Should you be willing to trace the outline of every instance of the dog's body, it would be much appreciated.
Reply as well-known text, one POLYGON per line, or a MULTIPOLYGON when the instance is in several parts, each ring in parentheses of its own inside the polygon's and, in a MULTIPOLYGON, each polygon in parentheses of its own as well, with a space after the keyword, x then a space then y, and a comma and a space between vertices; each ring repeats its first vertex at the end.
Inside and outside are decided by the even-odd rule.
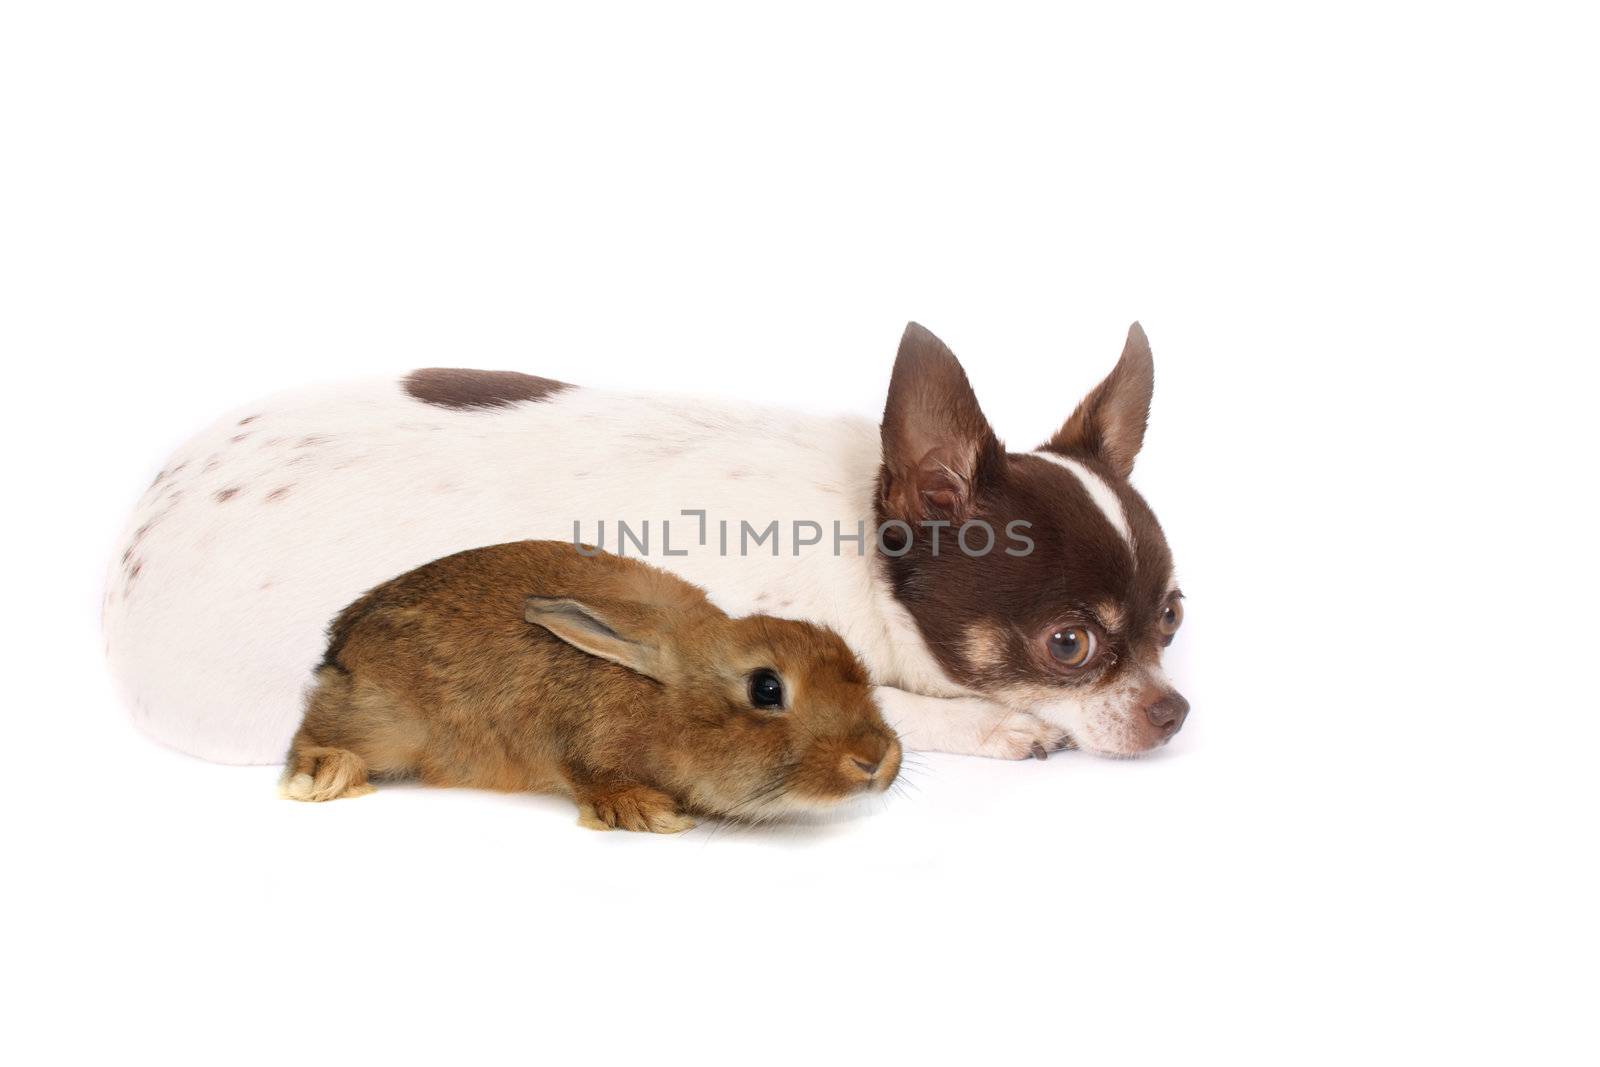
POLYGON ((140 503, 106 593, 107 654, 144 730, 178 749, 225 762, 275 762, 283 758, 329 618, 363 591, 426 562, 471 547, 529 538, 581 539, 647 559, 703 587, 731 615, 759 611, 831 625, 865 661, 886 715, 910 747, 1018 758, 1077 743, 1113 754, 1145 751, 1171 734, 1148 709, 1175 700, 1159 674, 1160 623, 1175 607, 1170 558, 1153 518, 1126 482, 1148 402, 1148 350, 1131 334, 1128 356, 1043 453, 1006 454, 991 436, 956 360, 932 335, 912 326, 903 343, 882 431, 865 420, 815 417, 689 398, 605 393, 509 372, 422 371, 405 378, 283 395, 229 415, 179 451, 140 503), (930 556, 921 522, 991 520, 1000 538, 981 559, 959 551, 930 556), (890 519, 917 531, 903 552, 879 550, 873 532, 890 519), (1098 647, 1092 660, 1063 669, 1061 649, 1078 632, 1098 647), (1064 638, 1053 630, 1042 658, 1033 631, 1063 621, 1082 624, 1064 638), (1011 540, 1005 531, 1020 519, 1027 533, 1011 540))

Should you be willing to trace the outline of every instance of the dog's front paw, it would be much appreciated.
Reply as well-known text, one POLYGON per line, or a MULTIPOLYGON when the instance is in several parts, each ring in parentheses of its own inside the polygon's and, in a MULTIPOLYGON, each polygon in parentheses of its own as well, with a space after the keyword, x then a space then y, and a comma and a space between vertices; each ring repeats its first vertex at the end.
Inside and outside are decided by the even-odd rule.
POLYGON ((1051 753, 1074 747, 1072 740, 1065 731, 1027 712, 1002 709, 992 723, 981 725, 974 754, 1003 759, 1047 759, 1051 753))

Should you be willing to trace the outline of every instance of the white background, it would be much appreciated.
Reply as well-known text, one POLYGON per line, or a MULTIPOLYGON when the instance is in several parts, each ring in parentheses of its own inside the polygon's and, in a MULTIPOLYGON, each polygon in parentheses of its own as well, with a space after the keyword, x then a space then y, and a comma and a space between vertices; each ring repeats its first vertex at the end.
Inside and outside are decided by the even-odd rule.
POLYGON ((850 1062, 1595 1062, 1596 968, 1593 410, 1597 348, 1595 29, 1574 5, 1364 5, 1033 10, 1005 5, 757 5, 83 4, 56 1, 0 8, 0 356, 5 394, 4 1002, 7 1061, 329 1062, 365 1055, 391 1060, 850 1062), (1112 365, 1129 320, 1142 319, 1157 352, 1156 408, 1135 479, 1165 524, 1190 599, 1169 669, 1195 708, 1171 749, 1134 763, 1070 755, 1022 765, 928 755, 880 812, 810 831, 699 830, 677 839, 579 831, 565 801, 393 788, 358 802, 302 807, 275 799, 273 769, 206 766, 136 736, 113 697, 98 654, 99 582, 122 520, 169 450, 221 410, 283 386, 439 364, 509 368, 562 378, 876 414, 905 319, 920 319, 956 348, 1001 436, 1031 448, 1112 365))

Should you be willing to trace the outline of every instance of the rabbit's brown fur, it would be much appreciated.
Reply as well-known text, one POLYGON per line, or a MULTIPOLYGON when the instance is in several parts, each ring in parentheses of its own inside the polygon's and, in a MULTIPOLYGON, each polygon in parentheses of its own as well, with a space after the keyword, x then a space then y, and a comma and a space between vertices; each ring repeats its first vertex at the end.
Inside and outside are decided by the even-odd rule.
POLYGON ((475 549, 438 560, 371 590, 338 615, 285 770, 284 793, 298 800, 323 800, 369 792, 368 777, 416 777, 428 785, 565 793, 577 800, 583 825, 672 833, 693 826, 692 813, 756 819, 826 805, 888 786, 899 770, 900 746, 877 712, 864 668, 835 633, 809 624, 763 616, 729 619, 692 585, 634 559, 580 554, 570 543, 526 541, 475 549), (781 678, 786 706, 779 712, 752 705, 751 676, 772 670, 781 678))

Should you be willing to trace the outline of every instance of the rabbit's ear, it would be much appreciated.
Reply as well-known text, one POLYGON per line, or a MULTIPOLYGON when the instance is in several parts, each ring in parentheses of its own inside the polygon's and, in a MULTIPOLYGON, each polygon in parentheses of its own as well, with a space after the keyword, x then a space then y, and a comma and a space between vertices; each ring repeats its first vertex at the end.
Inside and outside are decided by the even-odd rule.
POLYGON ((625 624, 615 623, 594 607, 574 599, 527 596, 524 607, 526 621, 543 627, 565 642, 591 655, 619 664, 645 676, 661 681, 664 665, 661 650, 652 642, 629 636, 625 624))

